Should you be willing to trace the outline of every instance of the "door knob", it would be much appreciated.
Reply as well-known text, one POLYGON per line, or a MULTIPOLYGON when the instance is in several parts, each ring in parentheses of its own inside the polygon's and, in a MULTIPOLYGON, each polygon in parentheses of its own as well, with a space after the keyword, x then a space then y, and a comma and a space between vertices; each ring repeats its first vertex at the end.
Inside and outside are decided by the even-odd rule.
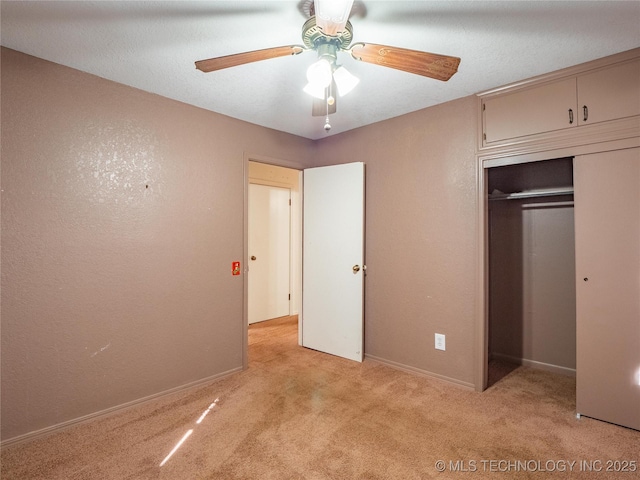
POLYGON ((256 260, 256 256, 252 256, 250 257, 252 261, 255 261, 256 260))
POLYGON ((360 271, 360 266, 358 265, 354 265, 352 269, 354 274, 355 274, 360 271))

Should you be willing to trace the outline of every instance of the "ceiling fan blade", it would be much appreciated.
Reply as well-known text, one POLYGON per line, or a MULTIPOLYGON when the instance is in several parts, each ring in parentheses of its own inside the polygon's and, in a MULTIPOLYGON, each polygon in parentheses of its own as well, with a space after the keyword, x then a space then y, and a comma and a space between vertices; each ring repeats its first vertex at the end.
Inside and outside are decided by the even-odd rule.
POLYGON ((316 25, 320 28, 325 35, 334 36, 343 31, 348 20, 353 6, 354 0, 314 0, 314 8, 316 21, 316 25))
POLYGON ((401 48, 368 43, 357 43, 349 50, 354 59, 369 63, 376 64, 444 81, 449 80, 457 71, 460 62, 460 58, 401 48))
POLYGON ((198 61, 195 62, 196 68, 206 73, 227 68, 263 60, 281 57, 289 55, 296 55, 308 50, 306 48, 298 45, 292 45, 265 49, 235 54, 198 61))

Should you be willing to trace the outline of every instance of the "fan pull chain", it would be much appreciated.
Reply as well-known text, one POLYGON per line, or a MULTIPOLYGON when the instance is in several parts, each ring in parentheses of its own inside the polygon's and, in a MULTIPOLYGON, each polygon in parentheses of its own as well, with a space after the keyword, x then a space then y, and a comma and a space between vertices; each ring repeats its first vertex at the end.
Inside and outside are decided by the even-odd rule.
POLYGON ((325 90, 325 99, 326 115, 324 128, 325 132, 329 132, 331 128, 331 126, 329 122, 329 102, 331 85, 329 85, 325 90))

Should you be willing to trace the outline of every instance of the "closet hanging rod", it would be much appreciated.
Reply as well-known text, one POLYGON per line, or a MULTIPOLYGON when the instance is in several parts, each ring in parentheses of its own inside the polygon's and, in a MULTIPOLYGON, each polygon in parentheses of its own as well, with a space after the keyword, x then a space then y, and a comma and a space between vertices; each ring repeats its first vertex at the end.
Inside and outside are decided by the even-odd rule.
POLYGON ((559 188, 539 190, 534 190, 511 193, 495 193, 489 194, 489 200, 508 200, 555 196, 573 195, 574 191, 573 187, 563 187, 559 188))
POLYGON ((551 208, 560 208, 565 207, 574 206, 574 201, 550 201, 552 202, 539 203, 535 203, 523 204, 522 207, 524 209, 551 208))

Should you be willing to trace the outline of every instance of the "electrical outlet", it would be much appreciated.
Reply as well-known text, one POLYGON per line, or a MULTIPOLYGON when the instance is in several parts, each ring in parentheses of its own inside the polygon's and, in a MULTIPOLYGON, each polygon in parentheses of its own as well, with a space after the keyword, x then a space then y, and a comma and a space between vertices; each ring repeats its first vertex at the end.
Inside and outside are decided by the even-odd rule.
POLYGON ((445 335, 436 333, 435 336, 435 349, 440 350, 446 350, 446 348, 445 335))

